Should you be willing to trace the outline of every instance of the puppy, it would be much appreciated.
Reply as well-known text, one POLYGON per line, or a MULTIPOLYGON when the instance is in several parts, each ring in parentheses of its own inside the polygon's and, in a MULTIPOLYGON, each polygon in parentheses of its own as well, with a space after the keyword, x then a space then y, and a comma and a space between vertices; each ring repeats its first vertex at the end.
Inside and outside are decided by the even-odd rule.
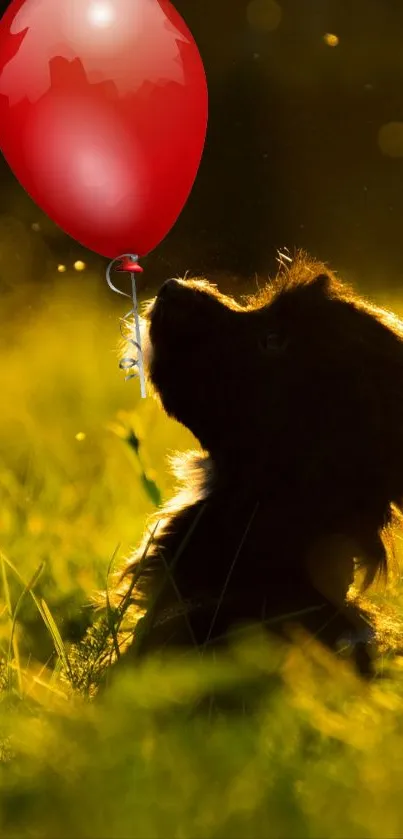
POLYGON ((167 414, 186 426, 198 440, 203 452, 189 452, 173 465, 183 489, 151 522, 139 550, 123 572, 124 597, 147 611, 134 643, 139 656, 163 647, 203 649, 226 642, 231 629, 262 621, 272 631, 285 635, 290 616, 334 650, 344 637, 358 638, 357 665, 364 674, 371 672, 367 619, 347 596, 358 565, 365 571, 364 589, 377 577, 386 577, 393 559, 389 531, 403 496, 403 326, 395 316, 361 299, 324 266, 299 251, 289 266, 281 265, 277 278, 240 304, 204 280, 167 280, 144 315, 147 326, 146 356, 149 379, 167 414))

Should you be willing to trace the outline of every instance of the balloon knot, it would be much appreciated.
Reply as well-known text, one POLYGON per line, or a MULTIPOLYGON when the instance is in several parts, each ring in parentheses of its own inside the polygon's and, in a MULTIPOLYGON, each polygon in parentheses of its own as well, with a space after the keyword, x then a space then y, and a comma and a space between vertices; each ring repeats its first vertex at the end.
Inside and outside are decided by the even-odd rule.
POLYGON ((121 264, 117 266, 117 270, 122 271, 141 273, 143 272, 143 268, 139 265, 136 258, 130 257, 123 257, 120 263, 121 264))

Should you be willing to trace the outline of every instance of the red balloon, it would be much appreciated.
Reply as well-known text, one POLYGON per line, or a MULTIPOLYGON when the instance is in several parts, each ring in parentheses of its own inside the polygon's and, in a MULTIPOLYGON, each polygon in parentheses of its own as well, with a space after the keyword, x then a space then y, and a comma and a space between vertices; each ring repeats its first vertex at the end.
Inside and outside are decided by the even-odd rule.
POLYGON ((207 85, 202 60, 190 30, 168 0, 13 0, 0 22, 0 148, 19 181, 32 198, 62 229, 88 248, 112 259, 124 253, 146 254, 162 240, 174 224, 191 191, 203 151, 207 125, 207 85))

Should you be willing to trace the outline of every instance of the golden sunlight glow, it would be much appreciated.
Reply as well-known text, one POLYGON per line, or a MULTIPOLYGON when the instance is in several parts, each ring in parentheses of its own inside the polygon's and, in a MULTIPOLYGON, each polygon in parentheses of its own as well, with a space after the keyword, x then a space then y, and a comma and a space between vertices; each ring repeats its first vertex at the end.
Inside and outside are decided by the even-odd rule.
POLYGON ((80 442, 84 440, 85 440, 86 436, 87 435, 83 432, 79 432, 75 435, 75 439, 80 442))
POLYGON ((77 271, 81 271, 85 270, 86 266, 86 265, 83 261, 79 260, 74 263, 74 269, 77 271))

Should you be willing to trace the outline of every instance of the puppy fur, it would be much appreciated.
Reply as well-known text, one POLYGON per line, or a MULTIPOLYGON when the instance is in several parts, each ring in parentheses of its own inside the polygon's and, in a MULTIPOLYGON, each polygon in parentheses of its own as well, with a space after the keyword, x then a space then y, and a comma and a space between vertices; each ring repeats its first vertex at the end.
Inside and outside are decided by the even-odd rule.
MULTIPOLYGON (((146 611, 145 624, 135 643, 140 656, 162 647, 206 647, 224 642, 231 628, 263 621, 270 630, 285 635, 290 615, 334 650, 342 638, 366 634, 367 619, 347 596, 358 565, 365 571, 364 588, 377 577, 387 577, 394 559, 390 531, 403 497, 403 326, 395 315, 364 300, 323 265, 299 251, 288 266, 282 260, 278 276, 255 294, 239 302, 222 294, 204 279, 168 280, 145 312, 148 379, 167 414, 186 426, 198 440, 202 449, 178 457, 171 463, 180 484, 179 493, 150 520, 142 544, 123 572, 119 593, 146 611)), ((357 661, 362 672, 371 672, 370 656, 364 643, 357 661)))

